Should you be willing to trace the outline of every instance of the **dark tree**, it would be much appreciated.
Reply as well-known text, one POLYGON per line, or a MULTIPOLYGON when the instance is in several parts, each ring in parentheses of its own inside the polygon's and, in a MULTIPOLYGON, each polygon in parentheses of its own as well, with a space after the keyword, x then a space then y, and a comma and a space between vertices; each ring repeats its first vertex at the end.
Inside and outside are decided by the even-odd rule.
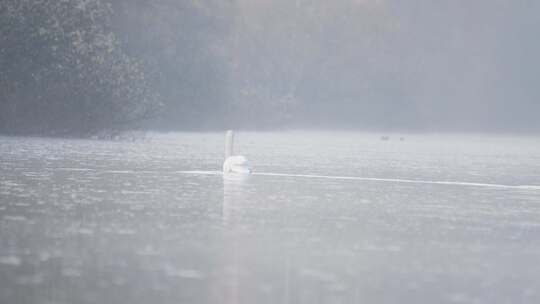
POLYGON ((128 56, 122 49, 115 35, 110 29, 112 9, 109 3, 99 0, 41 1, 35 0, 2 0, 0 4, 0 88, 0 131, 5 133, 24 134, 86 136, 99 131, 124 128, 151 116, 159 106, 158 96, 152 91, 138 61, 128 56))

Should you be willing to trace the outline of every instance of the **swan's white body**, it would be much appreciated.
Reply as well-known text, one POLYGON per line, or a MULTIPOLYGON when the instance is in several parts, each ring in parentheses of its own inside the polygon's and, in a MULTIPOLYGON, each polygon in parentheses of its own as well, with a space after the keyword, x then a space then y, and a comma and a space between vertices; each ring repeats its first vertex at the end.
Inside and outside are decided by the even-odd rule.
POLYGON ((246 157, 239 155, 233 155, 233 151, 234 135, 233 131, 227 131, 226 135, 225 146, 225 160, 223 166, 223 170, 224 174, 251 174, 252 170, 246 157))
POLYGON ((251 169, 247 160, 244 156, 229 156, 225 161, 223 165, 223 172, 226 173, 247 174, 251 174, 251 169))

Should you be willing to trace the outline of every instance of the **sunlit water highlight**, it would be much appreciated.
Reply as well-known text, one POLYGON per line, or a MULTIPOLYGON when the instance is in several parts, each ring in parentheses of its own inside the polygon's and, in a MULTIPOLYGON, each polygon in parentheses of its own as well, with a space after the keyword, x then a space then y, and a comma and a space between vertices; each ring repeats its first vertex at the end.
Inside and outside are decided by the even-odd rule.
POLYGON ((534 137, 438 135, 405 135, 405 140, 380 141, 380 134, 359 133, 292 132, 288 133, 238 133, 237 151, 249 157, 256 172, 247 178, 223 178, 220 169, 223 159, 223 134, 153 134, 147 142, 118 142, 25 138, 0 138, 0 303, 414 303, 534 303, 540 300, 540 166, 540 140, 534 137))

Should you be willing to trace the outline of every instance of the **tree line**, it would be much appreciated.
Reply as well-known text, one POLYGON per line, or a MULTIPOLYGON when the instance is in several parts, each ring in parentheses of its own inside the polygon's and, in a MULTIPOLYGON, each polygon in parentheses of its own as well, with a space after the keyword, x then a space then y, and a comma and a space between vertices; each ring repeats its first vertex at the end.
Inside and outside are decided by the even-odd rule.
POLYGON ((151 0, 72 0, 54 1, 32 0, 1 0, 0 5, 0 133, 66 136, 87 136, 106 131, 138 128, 164 130, 177 130, 238 128, 323 127, 438 129, 525 128, 540 127, 535 115, 540 109, 538 86, 533 86, 538 64, 533 55, 540 49, 540 44, 532 39, 539 25, 536 16, 540 5, 523 6, 506 1, 421 1, 409 3, 393 0, 151 0))
POLYGON ((332 98, 341 98, 341 86, 350 86, 345 81, 350 75, 343 75, 336 85, 324 75, 337 75, 329 69, 347 65, 352 56, 342 56, 341 52, 353 52, 356 44, 370 44, 373 37, 359 37, 375 30, 385 31, 384 21, 376 21, 377 7, 357 6, 355 0, 344 0, 338 5, 328 4, 324 1, 279 1, 158 0, 154 1, 106 0, 77 0, 55 1, 27 0, 3 0, 0 7, 0 133, 68 136, 87 136, 106 130, 137 128, 172 129, 208 129, 238 127, 253 127, 262 128, 286 125, 298 119, 298 114, 306 113, 306 103, 325 104, 332 98), (353 24, 358 16, 362 16, 364 29, 358 32, 353 24), (328 45, 326 38, 332 34, 336 40, 328 45), (321 86, 316 83, 326 83, 326 92, 320 92, 321 86))

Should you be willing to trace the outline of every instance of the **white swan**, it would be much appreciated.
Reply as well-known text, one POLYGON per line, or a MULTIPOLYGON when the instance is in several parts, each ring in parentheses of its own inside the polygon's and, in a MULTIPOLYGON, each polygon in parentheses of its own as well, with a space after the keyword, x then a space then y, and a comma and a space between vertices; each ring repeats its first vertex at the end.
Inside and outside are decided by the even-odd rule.
POLYGON ((234 133, 230 130, 226 132, 225 145, 225 160, 223 166, 223 174, 251 174, 252 170, 246 157, 239 155, 233 155, 234 133))

